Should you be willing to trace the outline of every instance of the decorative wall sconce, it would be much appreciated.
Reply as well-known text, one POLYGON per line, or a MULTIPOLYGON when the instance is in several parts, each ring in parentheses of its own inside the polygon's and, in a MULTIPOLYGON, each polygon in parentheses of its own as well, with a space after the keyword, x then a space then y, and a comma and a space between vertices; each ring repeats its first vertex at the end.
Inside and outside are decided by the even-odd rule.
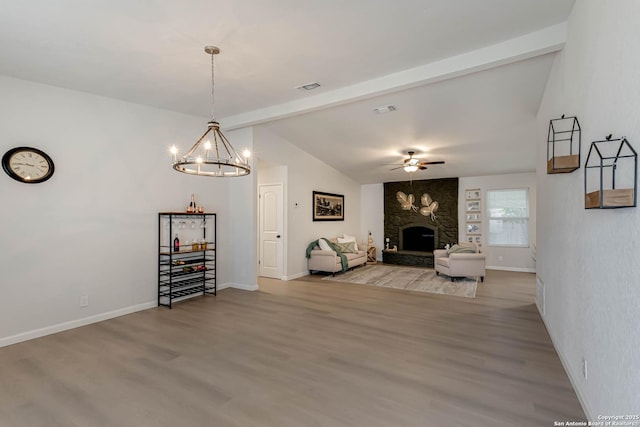
POLYGON ((563 115, 558 119, 551 119, 549 125, 547 147, 547 174, 567 173, 571 173, 580 167, 581 133, 581 129, 577 117, 566 117, 563 115))
POLYGON ((585 209, 601 208, 600 209, 614 208, 635 207, 637 198, 637 154, 626 138, 611 139, 612 135, 608 135, 605 140, 592 142, 589 151, 585 165, 585 209))

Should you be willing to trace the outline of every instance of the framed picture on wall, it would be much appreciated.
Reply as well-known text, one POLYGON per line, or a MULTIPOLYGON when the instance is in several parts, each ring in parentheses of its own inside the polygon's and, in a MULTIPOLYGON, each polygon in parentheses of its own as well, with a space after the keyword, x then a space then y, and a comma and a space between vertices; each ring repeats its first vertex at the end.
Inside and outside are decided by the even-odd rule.
POLYGON ((467 201, 466 204, 466 211, 470 213, 475 212, 480 212, 480 201, 467 201))
POLYGON ((479 223, 471 223, 467 224, 467 234, 470 234, 477 235, 481 234, 481 224, 479 223))
POLYGON ((480 214, 476 213, 468 213, 466 217, 467 217, 467 222, 480 222, 481 220, 480 214))
POLYGON ((466 200, 479 200, 480 198, 480 189, 473 189, 471 190, 467 190, 466 193, 466 200))
POLYGON ((313 221, 344 221, 344 195, 314 191, 313 192, 313 221))

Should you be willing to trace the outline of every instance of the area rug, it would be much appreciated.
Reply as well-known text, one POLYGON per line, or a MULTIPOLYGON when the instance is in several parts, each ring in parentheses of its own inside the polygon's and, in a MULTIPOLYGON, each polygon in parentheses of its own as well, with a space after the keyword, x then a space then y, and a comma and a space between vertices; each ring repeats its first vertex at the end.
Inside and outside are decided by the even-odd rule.
POLYGON ((350 271, 332 276, 327 276, 324 280, 343 282, 413 291, 456 296, 468 298, 475 298, 477 283, 477 278, 456 278, 453 283, 447 276, 436 276, 435 270, 426 268, 417 268, 383 265, 368 265, 363 267, 357 267, 350 271))

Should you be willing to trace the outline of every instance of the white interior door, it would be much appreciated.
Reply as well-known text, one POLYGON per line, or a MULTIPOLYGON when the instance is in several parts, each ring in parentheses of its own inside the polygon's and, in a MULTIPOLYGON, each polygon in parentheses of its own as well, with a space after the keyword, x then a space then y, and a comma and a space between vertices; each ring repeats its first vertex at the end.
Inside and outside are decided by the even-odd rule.
POLYGON ((284 222, 283 217, 283 189, 282 184, 272 184, 268 185, 261 185, 259 191, 259 220, 260 224, 259 229, 260 237, 259 272, 259 276, 281 279, 283 274, 283 226, 284 222))

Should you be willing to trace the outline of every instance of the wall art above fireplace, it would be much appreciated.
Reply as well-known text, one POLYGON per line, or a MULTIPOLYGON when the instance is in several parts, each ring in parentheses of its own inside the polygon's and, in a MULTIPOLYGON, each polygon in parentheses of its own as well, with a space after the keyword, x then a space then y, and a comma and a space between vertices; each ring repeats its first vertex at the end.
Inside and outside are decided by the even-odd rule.
POLYGON ((418 207, 414 205, 415 199, 414 195, 412 194, 407 195, 401 191, 396 192, 396 197, 402 209, 408 211, 413 210, 411 211, 418 212, 424 216, 429 216, 435 221, 436 217, 435 213, 439 207, 439 202, 432 200, 431 196, 427 193, 423 194, 420 200, 422 207, 418 208, 418 207))

